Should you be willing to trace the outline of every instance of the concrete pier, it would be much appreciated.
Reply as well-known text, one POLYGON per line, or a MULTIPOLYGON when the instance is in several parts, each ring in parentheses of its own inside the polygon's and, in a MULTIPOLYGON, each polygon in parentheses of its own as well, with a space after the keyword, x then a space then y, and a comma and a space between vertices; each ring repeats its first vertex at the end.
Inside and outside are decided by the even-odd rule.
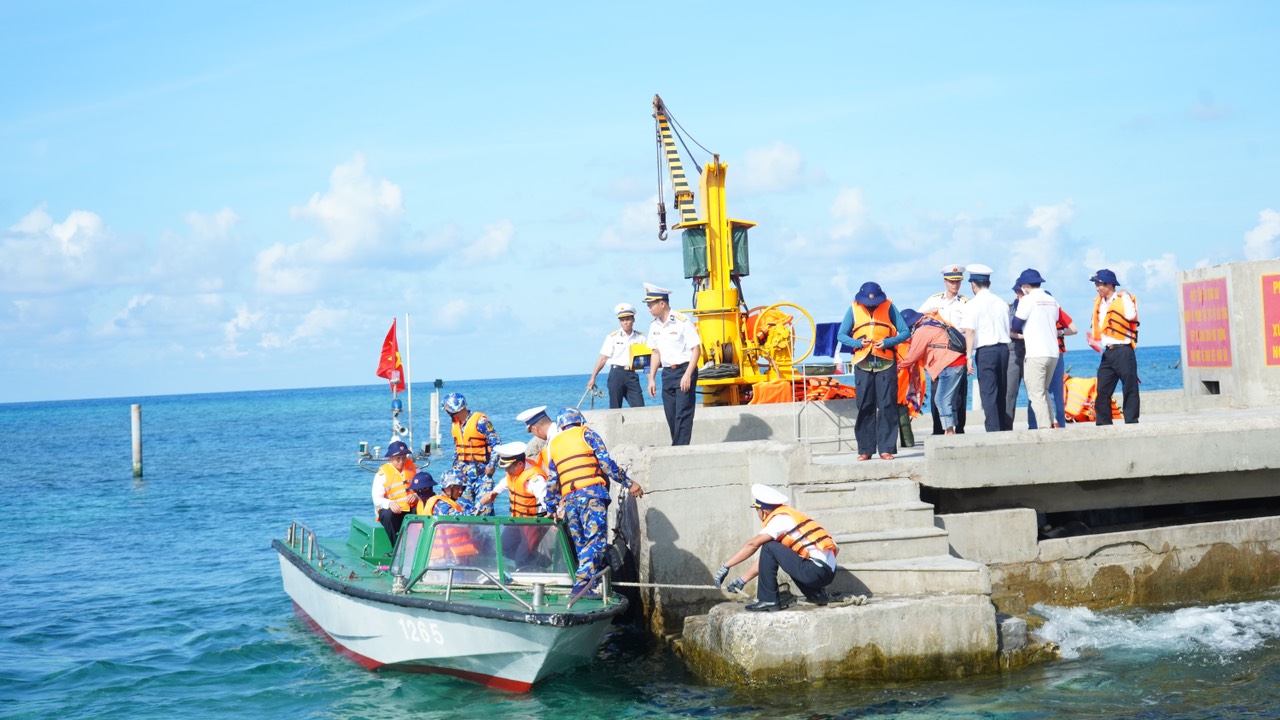
POLYGON ((1280 585, 1280 364, 1280 260, 1197 269, 1182 276, 1184 391, 1142 392, 1141 424, 1028 431, 1023 420, 1013 432, 984 434, 980 408, 969 411, 966 435, 930 437, 927 417, 916 422, 917 448, 904 449, 895 460, 854 461, 853 401, 697 409, 691 446, 672 448, 661 407, 590 412, 586 416, 649 492, 638 504, 640 580, 661 585, 641 593, 649 629, 659 637, 675 638, 692 669, 709 680, 742 682, 945 677, 1014 666, 1053 652, 1027 640, 1025 618, 1036 603, 1098 607, 1171 602, 1213 602, 1280 585), (749 506, 751 483, 773 485, 825 527, 840 547, 834 591, 866 595, 866 604, 823 608, 808 606, 760 615, 741 611, 741 600, 726 593, 661 586, 709 584, 716 568, 760 528, 749 506))
POLYGON ((1024 618, 1035 603, 1092 606, 1218 600, 1280 584, 1280 517, 1182 522, 1054 539, 1041 535, 1043 520, 1048 514, 1280 496, 1280 445, 1267 440, 1280 434, 1280 408, 1188 408, 1178 392, 1145 394, 1142 424, 985 434, 979 427, 962 436, 930 436, 922 421, 916 431, 924 446, 906 450, 894 461, 856 462, 850 451, 821 453, 795 432, 804 411, 832 418, 830 427, 814 428, 821 448, 838 449, 852 437, 840 438, 843 408, 778 405, 735 409, 699 408, 695 433, 716 441, 675 448, 630 446, 626 440, 667 431, 660 408, 593 412, 587 416, 649 492, 638 505, 642 543, 638 559, 644 582, 675 585, 707 584, 718 565, 760 528, 749 506, 751 483, 769 484, 792 497, 792 505, 816 517, 841 547, 834 591, 867 595, 866 605, 819 609, 801 604, 792 610, 760 616, 740 611, 744 597, 703 590, 653 588, 641 594, 649 628, 656 636, 677 638, 691 668, 707 679, 745 682, 834 678, 906 679, 992 671, 1043 652, 997 624, 997 612, 1024 618), (755 647, 781 628, 791 640, 755 647), (748 432, 764 439, 719 440, 748 432), (817 651, 805 638, 823 638, 817 651))

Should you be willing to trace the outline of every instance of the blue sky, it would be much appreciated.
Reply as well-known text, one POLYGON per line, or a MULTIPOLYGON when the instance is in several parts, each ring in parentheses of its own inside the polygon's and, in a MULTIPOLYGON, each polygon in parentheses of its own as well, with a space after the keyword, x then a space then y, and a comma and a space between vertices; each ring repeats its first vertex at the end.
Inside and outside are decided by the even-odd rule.
POLYGON ((1087 323, 1093 270, 1110 266, 1141 300, 1144 344, 1177 344, 1177 270, 1280 254, 1280 105, 1275 3, 816 3, 793 8, 773 3, 496 3, 12 2, 0 7, 0 402, 372 383, 381 341, 393 316, 411 314, 414 381, 589 373, 617 301, 639 302, 645 280, 684 290, 678 243, 656 238, 657 174, 650 101, 659 92, 685 129, 729 164, 728 201, 732 216, 754 220, 747 303, 799 302, 820 322, 838 320, 861 282, 876 279, 902 308, 942 288, 937 268, 948 262, 989 264, 1002 295, 1024 267, 1037 267, 1070 313, 1087 323))

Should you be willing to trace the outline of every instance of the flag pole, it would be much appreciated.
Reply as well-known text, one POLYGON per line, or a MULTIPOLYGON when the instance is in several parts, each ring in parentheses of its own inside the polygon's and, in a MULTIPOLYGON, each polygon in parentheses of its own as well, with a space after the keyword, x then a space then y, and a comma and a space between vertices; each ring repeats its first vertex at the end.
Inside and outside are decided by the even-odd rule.
POLYGON ((406 313, 405 335, 406 335, 404 367, 405 371, 405 381, 409 420, 409 448, 416 454, 413 437, 413 409, 412 405, 411 364, 410 318, 408 313, 406 313))

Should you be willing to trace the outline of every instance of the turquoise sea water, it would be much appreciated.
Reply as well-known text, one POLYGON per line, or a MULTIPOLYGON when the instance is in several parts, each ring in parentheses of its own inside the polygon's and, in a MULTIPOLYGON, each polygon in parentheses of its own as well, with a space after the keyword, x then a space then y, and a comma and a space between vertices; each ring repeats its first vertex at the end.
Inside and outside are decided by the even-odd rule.
MULTIPOLYGON (((305 521, 323 535, 344 534, 351 515, 368 513, 370 475, 353 464, 359 439, 386 445, 389 404, 385 384, 356 387, 0 405, 0 491, 5 510, 0 545, 0 718, 543 718, 648 717, 824 718, 1280 717, 1280 596, 1212 606, 1094 613, 1078 609, 1043 608, 1046 635, 1064 646, 1066 660, 1004 676, 892 686, 832 683, 779 693, 701 685, 668 651, 633 632, 618 628, 592 665, 542 685, 529 695, 511 695, 447 677, 369 672, 338 656, 293 615, 270 543, 293 520, 305 521), (143 404, 145 478, 131 478, 129 406, 143 404)), ((572 405, 582 396, 585 376, 447 383, 494 419, 504 437, 525 438, 513 415, 533 404, 572 405)), ((1178 387, 1177 348, 1143 348, 1139 355, 1145 390, 1178 387)), ((415 389, 419 437, 425 424, 428 384, 415 389)), ((1072 361, 1083 376, 1087 355, 1072 361)))

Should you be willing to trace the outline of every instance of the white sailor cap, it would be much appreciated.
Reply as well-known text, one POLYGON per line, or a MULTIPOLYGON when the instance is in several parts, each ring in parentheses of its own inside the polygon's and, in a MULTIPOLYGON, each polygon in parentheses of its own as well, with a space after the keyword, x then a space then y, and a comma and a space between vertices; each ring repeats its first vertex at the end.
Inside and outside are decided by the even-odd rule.
POLYGON ((981 264, 971 264, 967 266, 970 281, 989 281, 993 270, 988 266, 981 264))
POLYGON ((546 411, 548 406, 539 406, 537 407, 528 409, 523 411, 516 416, 517 421, 526 424, 527 432, 532 432, 533 426, 543 419, 549 419, 546 411))
POLYGON ((614 309, 615 315, 619 318, 630 316, 634 317, 636 313, 634 306, 626 302, 617 304, 614 309))
POLYGON ((644 301, 647 303, 659 301, 669 302, 670 290, 647 282, 644 283, 645 295, 644 301))
POLYGON ((768 486, 756 483, 752 485, 752 496, 754 501, 751 507, 756 508, 770 508, 786 504, 788 500, 787 496, 776 490, 768 486))
POLYGON ((962 279, 966 268, 964 265, 956 264, 949 264, 941 267, 941 273, 946 280, 958 280, 962 279))
POLYGON ((498 465, 505 468, 518 462, 525 460, 527 447, 526 442, 516 441, 499 444, 496 448, 498 456, 498 465))

